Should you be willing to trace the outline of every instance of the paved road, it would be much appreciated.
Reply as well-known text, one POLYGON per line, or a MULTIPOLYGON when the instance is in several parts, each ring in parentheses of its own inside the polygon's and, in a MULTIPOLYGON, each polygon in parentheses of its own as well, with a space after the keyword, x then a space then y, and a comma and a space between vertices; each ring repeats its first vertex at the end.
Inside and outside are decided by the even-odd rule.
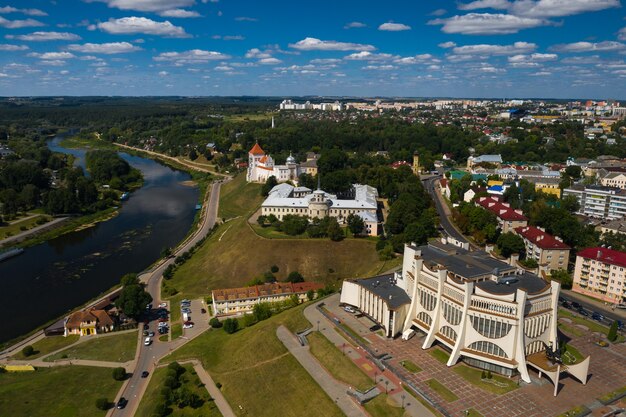
POLYGON ((579 303, 589 315, 588 319, 591 319, 592 312, 597 312, 603 315, 605 319, 600 322, 609 327, 614 320, 619 320, 623 323, 626 323, 626 310, 617 309, 613 310, 599 301, 594 301, 587 298, 570 290, 561 290, 561 296, 571 301, 574 301, 579 303))
POLYGON ((5 246, 12 244, 17 243, 22 240, 29 236, 40 232, 48 229, 61 223, 66 221, 70 217, 59 217, 54 219, 47 223, 40 225, 28 230, 21 232, 16 235, 0 240, 0 247, 5 246))
POLYGON ((346 392, 349 388, 348 385, 334 379, 320 364, 313 356, 310 352, 308 346, 302 346, 288 329, 281 325, 276 332, 277 336, 289 351, 309 374, 315 380, 331 399, 335 400, 336 404, 347 417, 366 417, 367 415, 346 392))
POLYGON ((447 235, 464 243, 468 241, 455 227, 450 220, 450 213, 449 209, 442 200, 440 193, 436 189, 436 182, 442 177, 438 176, 434 176, 423 181, 427 191, 431 196, 435 204, 440 220, 440 224, 444 231, 447 235))
MULTIPOLYGON (((128 382, 123 386, 115 400, 117 402, 120 397, 125 397, 129 402, 127 407, 121 410, 115 409, 106 415, 111 416, 133 416, 148 384, 149 378, 141 378, 141 372, 146 371, 152 373, 159 359, 188 341, 189 336, 185 335, 185 338, 179 338, 172 342, 160 342, 156 336, 150 346, 144 346, 142 340, 139 352, 135 360, 134 372, 128 382)), ((174 262, 176 256, 187 251, 205 236, 216 223, 221 184, 231 180, 229 179, 216 181, 212 185, 208 201, 205 205, 201 223, 197 232, 185 241, 175 252, 172 257, 161 262, 150 272, 143 274, 139 277, 142 282, 146 283, 146 288, 153 298, 153 304, 157 305, 161 302, 160 295, 160 284, 164 270, 174 262)), ((157 326, 155 322, 150 322, 150 330, 157 332, 157 326)), ((170 305, 170 309, 180 307, 170 305)), ((200 318, 199 310, 195 315, 200 318)), ((199 332, 193 336, 197 336, 199 332)))

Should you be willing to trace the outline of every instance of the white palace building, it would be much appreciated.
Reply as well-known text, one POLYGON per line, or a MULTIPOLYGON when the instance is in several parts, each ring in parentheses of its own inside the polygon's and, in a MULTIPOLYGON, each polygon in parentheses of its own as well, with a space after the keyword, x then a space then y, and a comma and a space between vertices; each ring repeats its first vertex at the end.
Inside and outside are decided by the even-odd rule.
POLYGON ((313 218, 335 217, 340 224, 344 224, 351 213, 362 218, 365 224, 366 234, 376 236, 378 232, 377 200, 378 192, 374 187, 360 184, 353 184, 350 199, 340 199, 335 195, 327 193, 319 189, 314 191, 306 187, 295 187, 286 183, 276 185, 271 189, 267 198, 262 204, 261 214, 265 216, 272 214, 280 220, 286 215, 295 215, 313 218))
POLYGON ((317 173, 317 159, 315 154, 313 157, 307 157, 307 161, 302 163, 297 163, 295 158, 291 154, 286 160, 286 164, 282 165, 276 165, 272 157, 264 152, 257 142, 250 151, 248 155, 247 182, 253 182, 266 183, 269 177, 274 176, 279 183, 290 181, 297 182, 300 175, 306 173, 315 176, 317 173))
POLYGON ((473 251, 451 244, 444 238, 422 246, 405 245, 402 272, 364 279, 344 281, 341 294, 341 302, 356 307, 383 327, 388 338, 403 334, 403 339, 408 339, 416 329, 424 333, 422 349, 427 349, 437 343, 451 353, 447 365, 451 366, 461 360, 473 366, 510 376, 519 372, 522 381, 530 382, 528 367, 534 367, 558 385, 559 372, 566 370, 586 384, 589 357, 580 364, 568 366, 547 362, 546 349, 557 346, 557 313, 560 284, 554 281, 550 282, 491 257, 485 251, 473 251))

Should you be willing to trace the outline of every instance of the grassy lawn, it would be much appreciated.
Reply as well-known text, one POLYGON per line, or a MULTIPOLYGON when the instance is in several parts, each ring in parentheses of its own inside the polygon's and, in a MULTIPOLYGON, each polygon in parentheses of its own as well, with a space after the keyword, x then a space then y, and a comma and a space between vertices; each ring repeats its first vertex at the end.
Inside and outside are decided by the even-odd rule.
POLYGON ((601 402, 606 403, 623 394, 626 393, 626 386, 625 386, 610 392, 598 398, 601 402))
POLYGON ((3 226, 0 227, 0 239, 16 235, 24 231, 29 230, 39 225, 37 222, 43 218, 48 222, 53 219, 49 216, 38 215, 34 217, 3 226))
POLYGON ((558 328, 569 335, 575 337, 579 337, 584 335, 585 331, 573 325, 558 322, 558 328))
POLYGON ((106 149, 113 150, 117 149, 116 146, 111 143, 104 140, 97 139, 94 134, 92 138, 87 138, 76 136, 63 139, 59 144, 62 147, 69 149, 106 149))
POLYGON ((581 362, 585 357, 574 347, 568 343, 565 346, 565 352, 562 356, 563 361, 566 365, 570 365, 581 362))
POLYGON ((126 362, 131 360, 136 356, 137 336, 137 331, 132 331, 109 336, 100 337, 81 343, 45 358, 45 361, 52 361, 65 358, 72 359, 81 359, 105 361, 120 362, 126 362))
POLYGON ((180 322, 176 322, 171 325, 171 336, 172 340, 173 340, 181 336, 182 336, 183 332, 182 325, 180 322))
POLYGON ((383 393, 379 395, 373 399, 364 404, 364 407, 371 417, 400 417, 405 415, 405 410, 401 408, 401 405, 396 403, 396 402, 383 393))
POLYGON ((436 360, 443 364, 447 364, 447 363, 449 359, 449 353, 446 352, 439 348, 435 348, 429 352, 436 360))
POLYGON ((483 415, 474 409, 472 408, 471 408, 467 410, 468 412, 467 416, 470 417, 484 417, 483 415))
POLYGON ((438 381, 434 379, 426 380, 426 384, 434 391, 444 400, 447 402, 452 402, 458 400, 458 398, 455 394, 442 384, 438 381))
POLYGON ((563 413, 556 417, 569 417, 574 416, 583 415, 583 413, 587 413, 591 410, 588 410, 586 406, 582 405, 573 408, 564 413, 563 413))
POLYGON ((231 335, 227 334, 223 329, 215 329, 207 331, 165 358, 164 362, 194 358, 198 358, 217 384, 222 383, 222 392, 235 410, 241 405, 246 415, 257 416, 342 416, 341 412, 333 402, 293 357, 275 335, 276 328, 281 324, 292 330, 306 328, 302 311, 304 305, 283 312, 264 321, 231 335))
MULTIPOLYGON (((318 360, 336 379, 344 382, 356 388, 362 392, 372 387, 374 383, 371 378, 364 373, 350 358, 342 354, 341 350, 326 338, 325 336, 318 332, 312 332, 307 336, 310 346, 310 351, 318 360)), ((353 346, 348 345, 350 349, 353 346)))
POLYGON ((66 337, 60 336, 55 336, 47 337, 31 345, 36 353, 28 357, 24 357, 21 351, 11 357, 14 359, 23 360, 34 359, 68 346, 78 341, 80 337, 77 335, 70 335, 66 337))
MULTIPOLYGON (((180 408, 171 405, 172 413, 167 416, 178 417, 193 417, 197 416, 210 417, 219 417, 221 414, 197 375, 196 375, 192 365, 188 364, 182 366, 187 370, 180 379, 183 381, 181 386, 185 387, 205 401, 201 407, 194 409, 190 407, 180 408)), ((158 368, 151 377, 149 384, 136 412, 134 417, 151 417, 164 384, 167 368, 158 368)))
POLYGON ((279 271, 276 275, 280 281, 293 271, 298 271, 309 281, 320 281, 328 283, 335 283, 345 278, 353 278, 373 275, 397 265, 397 261, 386 262, 380 261, 373 242, 363 239, 347 239, 341 242, 332 242, 326 239, 265 239, 255 234, 247 222, 249 215, 256 210, 262 200, 258 184, 246 184, 244 175, 239 175, 236 179, 222 187, 220 202, 220 217, 231 218, 240 216, 221 225, 188 261, 179 268, 171 280, 167 281, 167 285, 175 288, 182 297, 192 298, 209 295, 212 289, 242 286, 275 265, 279 266, 279 271))
POLYGON ((365 345, 371 344, 368 340, 364 338, 358 333, 353 329, 351 327, 344 323, 341 324, 341 329, 335 326, 335 330, 343 337, 345 337, 344 332, 344 331, 352 336, 362 344, 365 345))
POLYGON ((409 360, 402 360, 404 361, 400 361, 400 364, 408 371, 412 373, 417 373, 422 371, 422 369, 417 365, 411 361, 409 360))
MULTIPOLYGON (((601 333, 605 335, 609 332, 609 328, 591 319, 587 319, 577 314, 565 309, 560 308, 558 313, 560 317, 566 317, 572 320, 573 324, 578 324, 586 326, 589 330, 593 332, 597 332, 601 333)), ((619 335, 615 342, 623 342, 625 339, 623 335, 619 335)))
POLYGON ((480 388, 498 395, 512 391, 518 388, 517 382, 502 376, 498 375, 492 373, 492 378, 487 381, 482 381, 482 370, 477 369, 461 364, 459 364, 451 369, 470 383, 480 388))
POLYGON ((57 417, 80 417, 105 416, 106 412, 97 409, 95 403, 97 398, 103 397, 112 402, 121 386, 122 382, 115 381, 112 377, 112 371, 108 368, 87 367, 79 366, 61 366, 63 367, 41 368, 34 372, 14 373, 8 373, 0 375, 0 408, 2 416, 57 417))
POLYGON ((434 408, 422 398, 419 396, 411 389, 405 385, 402 385, 403 389, 419 402, 426 408, 435 416, 441 416, 441 413, 434 408))

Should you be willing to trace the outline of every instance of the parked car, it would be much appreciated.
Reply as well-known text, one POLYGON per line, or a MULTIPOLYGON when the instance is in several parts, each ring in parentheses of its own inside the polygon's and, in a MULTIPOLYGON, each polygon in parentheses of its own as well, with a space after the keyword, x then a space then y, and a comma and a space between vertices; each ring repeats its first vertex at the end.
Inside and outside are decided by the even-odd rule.
POLYGON ((623 322, 620 320, 616 320, 618 329, 621 330, 622 330, 623 326, 623 322))
POLYGON ((124 409, 128 402, 128 400, 124 398, 126 397, 121 397, 117 403, 117 408, 120 409, 124 409))
POLYGON ((191 309, 189 308, 183 308, 182 307, 181 312, 186 313, 191 313, 191 309))
POLYGON ((565 308, 569 309, 573 309, 573 307, 571 303, 572 302, 570 302, 566 300, 566 301, 563 302, 562 306, 565 308))
POLYGON ((184 303, 190 303, 192 302, 188 299, 183 299, 182 301, 181 299, 181 304, 184 303))
POLYGON ((148 346, 152 343, 152 339, 150 337, 146 337, 144 341, 144 345, 147 346, 148 346))
POLYGON ((159 304, 159 308, 165 308, 167 307, 167 303, 165 302, 163 302, 159 304))
POLYGON ((168 331, 168 327, 166 326, 162 327, 161 326, 158 330, 158 333, 162 335, 162 334, 166 334, 168 331))
POLYGON ((355 309, 353 307, 349 306, 345 306, 344 309, 346 312, 351 313, 355 313, 355 309))
POLYGON ((580 314, 586 317, 589 316, 589 313, 582 307, 577 310, 579 314, 580 314))
POLYGON ((149 330, 149 326, 147 323, 143 325, 143 329, 145 330, 149 330))
POLYGON ((562 304, 568 301, 565 297, 559 296, 558 302, 562 304))
POLYGON ((184 329, 188 329, 193 328, 193 324, 183 324, 182 328, 184 329))
POLYGON ((143 336, 147 336, 149 335, 149 331, 148 330, 144 330, 143 332, 143 336))
POLYGON ((149 372, 147 371, 143 371, 141 375, 142 378, 147 378, 149 374, 149 372))
POLYGON ((382 328, 381 325, 377 324, 376 324, 372 326, 368 329, 373 332, 381 329, 382 328))
POLYGON ((573 308, 578 310, 579 309, 583 308, 579 303, 574 301, 573 303, 572 301, 572 304, 573 308))
POLYGON ((592 319, 598 321, 602 321, 604 318, 605 317, 601 314, 597 312, 593 312, 592 315, 592 319))
POLYGON ((152 331, 150 331, 148 335, 150 337, 154 337, 155 335, 156 334, 152 331))
POLYGON ((161 322, 159 322, 158 325, 159 328, 166 327, 167 327, 167 322, 165 321, 161 322))

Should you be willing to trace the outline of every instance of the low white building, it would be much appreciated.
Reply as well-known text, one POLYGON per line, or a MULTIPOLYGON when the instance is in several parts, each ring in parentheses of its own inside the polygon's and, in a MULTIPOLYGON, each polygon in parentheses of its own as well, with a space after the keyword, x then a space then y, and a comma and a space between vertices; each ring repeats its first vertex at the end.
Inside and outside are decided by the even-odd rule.
POLYGON ((288 181, 297 182, 300 175, 306 173, 315 176, 317 173, 317 157, 310 159, 307 156, 307 161, 302 163, 297 163, 295 158, 290 154, 284 165, 276 165, 273 159, 270 155, 265 153, 257 142, 249 152, 246 179, 249 182, 255 182, 266 183, 269 177, 274 176, 278 182, 286 182, 288 181))
POLYGON ((335 217, 339 223, 345 223, 350 214, 359 215, 364 221, 366 230, 373 235, 378 235, 377 201, 378 193, 376 189, 367 185, 353 184, 351 199, 340 199, 335 195, 319 190, 312 191, 305 187, 295 187, 286 183, 276 185, 271 191, 261 207, 261 214, 265 216, 274 215, 281 221, 285 215, 295 215, 313 218, 335 217))
MULTIPOLYGON (((392 337, 402 334, 406 336, 416 329, 425 333, 421 349, 428 349, 436 343, 451 353, 447 365, 451 366, 461 360, 473 366, 507 375, 518 373, 524 381, 530 382, 528 366, 540 369, 552 378, 556 375, 544 369, 546 348, 557 346, 557 313, 560 284, 554 281, 550 282, 489 256, 486 252, 469 250, 448 243, 445 238, 420 247, 405 245, 402 273, 396 275, 344 281, 340 302, 355 306, 382 326, 387 336, 392 337)), ((586 382, 588 360, 577 367, 570 367, 569 372, 586 382)))

